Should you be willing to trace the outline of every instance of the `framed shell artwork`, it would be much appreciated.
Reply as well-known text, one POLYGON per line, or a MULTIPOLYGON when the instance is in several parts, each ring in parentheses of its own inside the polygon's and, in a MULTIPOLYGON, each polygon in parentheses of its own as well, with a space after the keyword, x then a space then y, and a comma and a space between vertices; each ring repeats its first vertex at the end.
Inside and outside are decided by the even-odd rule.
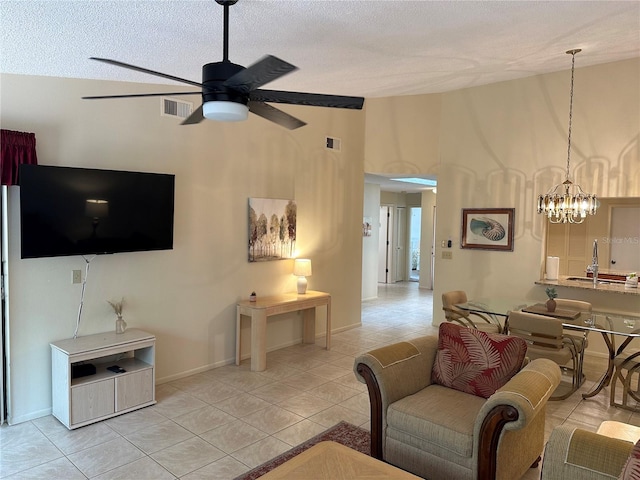
POLYGON ((504 251, 514 251, 514 222, 515 208, 490 208, 486 209, 472 208, 467 209, 462 209, 462 221, 461 248, 474 249, 504 251))

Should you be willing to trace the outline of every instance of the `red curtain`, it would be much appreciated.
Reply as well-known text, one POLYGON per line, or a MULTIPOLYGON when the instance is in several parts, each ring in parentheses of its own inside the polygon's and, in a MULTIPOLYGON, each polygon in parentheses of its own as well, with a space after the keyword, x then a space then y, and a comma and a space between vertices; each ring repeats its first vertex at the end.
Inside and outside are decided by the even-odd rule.
POLYGON ((19 184, 18 173, 18 168, 20 164, 37 164, 35 133, 29 133, 1 129, 0 132, 0 179, 2 185, 15 185, 19 184))

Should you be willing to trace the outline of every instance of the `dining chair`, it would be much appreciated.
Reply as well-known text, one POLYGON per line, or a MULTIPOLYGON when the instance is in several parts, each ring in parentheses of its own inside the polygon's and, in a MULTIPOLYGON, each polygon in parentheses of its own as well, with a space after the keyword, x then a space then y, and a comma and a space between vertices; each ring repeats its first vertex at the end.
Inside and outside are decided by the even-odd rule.
POLYGON ((510 313, 508 319, 509 335, 519 337, 527 341, 527 357, 531 360, 538 358, 547 358, 556 362, 559 366, 564 367, 571 361, 571 372, 572 380, 570 389, 551 396, 549 400, 562 400, 567 398, 580 387, 582 379, 580 375, 582 369, 579 364, 580 358, 575 337, 564 334, 562 323, 555 318, 542 315, 515 311, 510 313))
MULTIPOLYGON (((584 314, 590 315, 592 312, 592 305, 590 302, 568 299, 556 298, 556 309, 578 311, 584 314)), ((580 356, 579 363, 580 369, 579 376, 581 383, 583 374, 582 369, 584 362, 584 357, 586 349, 588 346, 588 337, 589 331, 585 330, 582 335, 576 335, 565 332, 565 335, 573 339, 579 355, 580 356)))
POLYGON ((614 357, 614 372, 610 384, 610 405, 619 407, 627 410, 636 411, 640 405, 640 350, 634 350, 630 351, 626 350, 614 357), (616 389, 619 381, 622 387, 621 401, 618 401, 616 397, 616 389), (632 384, 634 376, 636 376, 635 389, 632 384))
POLYGON ((466 327, 473 328, 489 333, 502 333, 502 328, 500 324, 497 320, 491 318, 489 314, 485 315, 477 312, 466 311, 456 306, 456 304, 466 303, 468 299, 465 291, 458 290, 442 293, 442 299, 443 309, 447 321, 454 322, 466 327))

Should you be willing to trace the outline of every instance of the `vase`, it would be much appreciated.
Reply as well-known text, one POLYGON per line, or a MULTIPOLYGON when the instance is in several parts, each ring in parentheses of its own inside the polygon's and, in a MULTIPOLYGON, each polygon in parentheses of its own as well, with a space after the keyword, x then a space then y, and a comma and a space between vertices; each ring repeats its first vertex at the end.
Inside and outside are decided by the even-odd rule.
POLYGON ((556 308, 556 301, 553 299, 548 299, 546 303, 546 307, 548 312, 554 312, 556 308))
POLYGON ((123 317, 118 317, 116 321, 116 334, 120 334, 124 333, 127 327, 127 323, 121 318, 123 317))

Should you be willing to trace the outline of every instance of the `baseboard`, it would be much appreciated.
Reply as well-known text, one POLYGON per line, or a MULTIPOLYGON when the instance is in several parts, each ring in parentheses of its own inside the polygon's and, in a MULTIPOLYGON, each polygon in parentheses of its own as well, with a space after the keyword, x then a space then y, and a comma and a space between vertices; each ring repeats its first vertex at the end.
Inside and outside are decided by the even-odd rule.
POLYGON ((46 416, 52 414, 52 408, 46 408, 48 409, 43 409, 35 412, 31 412, 27 414, 18 416, 14 416, 10 415, 7 418, 7 423, 10 425, 14 425, 32 420, 46 416))
POLYGON ((166 383, 193 375, 201 373, 230 364, 235 362, 235 358, 230 360, 224 360, 203 366, 199 367, 175 374, 159 378, 156 377, 156 385, 166 383))
MULTIPOLYGON (((230 364, 235 364, 235 357, 227 359, 200 367, 176 374, 160 378, 156 378, 156 385, 166 383, 183 378, 196 374, 201 373, 230 364)), ((271 347, 267 349, 267 353, 298 344, 302 342, 302 337, 286 342, 271 347)), ((361 327, 363 323, 360 322, 335 329, 332 329, 332 335, 356 328, 361 327)), ((325 335, 323 332, 316 335, 316 344, 324 347, 323 343, 317 341, 324 339, 325 335)), ((241 361, 251 358, 250 351, 241 356, 241 361)))
POLYGON ((342 327, 338 329, 334 329, 332 330, 332 334, 339 333, 350 330, 356 328, 361 327, 363 323, 359 322, 357 323, 342 327))

